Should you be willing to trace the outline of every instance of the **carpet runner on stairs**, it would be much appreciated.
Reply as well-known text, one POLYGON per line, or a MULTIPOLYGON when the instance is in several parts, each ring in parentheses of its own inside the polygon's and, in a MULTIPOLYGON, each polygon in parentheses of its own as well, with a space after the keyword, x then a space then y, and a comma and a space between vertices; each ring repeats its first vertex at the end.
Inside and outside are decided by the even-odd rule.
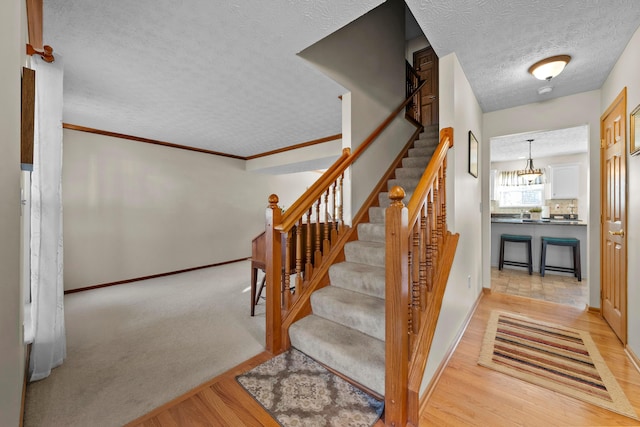
MULTIPOLYGON (((292 346, 332 369, 384 396, 385 356, 385 210, 390 204, 388 191, 379 193, 379 206, 369 208, 369 222, 357 224, 358 240, 347 243, 344 248, 345 261, 332 265, 329 270, 330 285, 313 293, 311 297, 312 314, 301 319, 292 325, 289 330, 292 346)), ((395 178, 387 181, 387 190, 398 184, 407 192, 403 203, 407 204, 434 152, 439 140, 438 126, 432 126, 425 129, 403 160, 401 166, 395 170, 395 178)))

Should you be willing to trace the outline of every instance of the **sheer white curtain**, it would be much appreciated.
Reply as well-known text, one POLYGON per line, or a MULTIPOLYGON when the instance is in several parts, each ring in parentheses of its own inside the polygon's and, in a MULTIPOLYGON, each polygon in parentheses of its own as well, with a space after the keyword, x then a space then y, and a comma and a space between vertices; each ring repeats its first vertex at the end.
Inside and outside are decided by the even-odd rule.
POLYGON ((37 55, 32 56, 32 66, 36 72, 36 90, 34 144, 34 164, 31 189, 31 286, 32 302, 31 306, 34 332, 34 336, 29 369, 31 382, 48 376, 53 368, 61 364, 66 355, 66 343, 64 317, 62 206, 61 180, 62 174, 62 150, 63 64, 61 55, 56 54, 54 63, 46 63, 37 55))

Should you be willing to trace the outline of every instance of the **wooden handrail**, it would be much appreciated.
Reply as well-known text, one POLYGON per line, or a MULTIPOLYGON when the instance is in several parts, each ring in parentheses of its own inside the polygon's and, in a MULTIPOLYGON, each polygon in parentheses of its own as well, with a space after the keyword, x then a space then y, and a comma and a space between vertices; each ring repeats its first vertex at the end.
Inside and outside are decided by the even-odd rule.
POLYGON ((413 93, 406 98, 404 102, 385 119, 371 134, 368 138, 364 140, 362 144, 357 148, 353 154, 351 159, 349 165, 353 163, 382 132, 395 118, 406 106, 411 101, 412 97, 418 93, 426 83, 424 80, 413 93))
POLYGON ((441 130, 441 142, 436 149, 428 166, 423 175, 423 179, 421 179, 413 193, 412 197, 407 206, 409 215, 409 223, 414 223, 420 211, 419 207, 424 200, 430 187, 432 186, 437 176, 437 171, 441 166, 445 159, 449 149, 453 147, 453 128, 446 128, 441 130))
POLYGON ((344 165, 348 160, 350 156, 350 148, 344 148, 342 154, 332 166, 324 172, 322 176, 311 185, 285 212, 282 217, 282 222, 278 225, 276 225, 276 229, 281 231, 291 229, 299 217, 305 213, 309 206, 321 196, 325 190, 328 184, 333 182, 347 169, 344 165))
POLYGON ((429 353, 440 313, 446 285, 453 262, 459 238, 459 234, 454 234, 447 232, 443 249, 442 259, 438 273, 435 281, 433 297, 422 320, 414 349, 409 362, 407 388, 408 386, 408 393, 407 412, 409 421, 415 425, 419 425, 419 394, 429 353))
POLYGON ((453 146, 453 129, 447 128, 440 132, 440 141, 407 206, 401 202, 406 193, 400 186, 393 187, 389 192, 391 203, 386 212, 385 273, 386 277, 385 306, 385 424, 398 426, 419 425, 419 390, 440 311, 459 236, 448 232, 446 222, 446 159, 448 150, 453 146))
MULTIPOLYGON (((327 284, 328 263, 336 259, 346 241, 352 235, 344 224, 343 215, 343 182, 345 172, 379 136, 422 88, 421 84, 370 134, 353 153, 346 147, 336 162, 283 213, 277 205, 278 199, 276 195, 271 195, 266 213, 266 279, 267 299, 266 322, 266 349, 276 354, 289 347, 287 328, 297 318, 309 310, 309 297, 313 291, 327 284)), ((418 123, 413 124, 418 127, 423 127, 418 123)))
POLYGON ((357 148, 350 156, 347 148, 343 149, 343 155, 308 189, 303 194, 283 215, 282 223, 276 226, 276 229, 283 231, 289 230, 306 210, 310 204, 323 194, 326 188, 350 166, 356 161, 359 157, 396 117, 422 88, 426 82, 426 80, 390 114, 357 148))

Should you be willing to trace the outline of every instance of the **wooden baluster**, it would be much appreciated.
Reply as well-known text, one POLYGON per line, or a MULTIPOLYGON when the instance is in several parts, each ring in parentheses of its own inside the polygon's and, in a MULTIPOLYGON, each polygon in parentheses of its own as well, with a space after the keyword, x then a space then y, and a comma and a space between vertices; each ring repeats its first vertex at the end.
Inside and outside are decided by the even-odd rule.
MULTIPOLYGON (((408 269, 408 284, 409 288, 408 292, 408 302, 407 325, 409 338, 408 345, 409 349, 413 348, 414 328, 414 320, 413 315, 414 315, 412 303, 413 299, 412 290, 413 276, 412 278, 413 272, 411 267, 412 263, 413 254, 411 250, 412 246, 412 242, 409 242, 408 246, 409 250, 407 255, 408 269)), ((420 326, 416 326, 417 329, 420 326)), ((411 354, 411 351, 408 352, 411 354)))
POLYGON ((332 199, 332 213, 331 232, 331 236, 330 238, 332 242, 336 242, 338 233, 337 205, 336 207, 337 197, 336 193, 337 185, 337 180, 331 185, 332 199))
MULTIPOLYGON (((433 233, 432 237, 433 251, 433 258, 434 272, 437 265, 438 265, 439 257, 439 228, 440 210, 441 206, 439 202, 439 189, 437 185, 437 179, 434 184, 433 195, 433 208, 434 212, 433 225, 433 233)), ((434 279, 434 277, 431 278, 434 279)))
POLYGON ((310 207, 307 213, 306 242, 306 253, 305 276, 305 282, 309 281, 313 271, 312 258, 312 230, 311 225, 312 207, 310 207))
POLYGON ((266 210, 265 221, 265 231, 266 251, 265 255, 266 271, 266 329, 265 331, 266 339, 265 349, 273 354, 277 354, 283 351, 282 319, 281 298, 281 283, 282 265, 281 236, 279 231, 275 230, 275 226, 280 224, 282 214, 281 210, 277 205, 279 200, 277 195, 273 194, 269 196, 269 205, 266 210))
POLYGON ((446 175, 447 167, 446 158, 445 158, 442 165, 442 174, 443 190, 442 194, 443 210, 443 233, 446 233, 447 222, 446 219, 447 219, 446 212, 446 175))
POLYGON ((315 236, 315 245, 314 264, 315 269, 320 266, 322 262, 321 241, 320 215, 320 205, 321 201, 319 198, 316 202, 316 220, 315 227, 316 231, 315 236))
POLYGON ((291 232, 286 232, 285 237, 285 265, 283 287, 282 291, 283 293, 283 306, 285 311, 289 310, 291 305, 290 278, 290 261, 291 257, 290 252, 291 240, 290 238, 291 232))
POLYGON ((325 217, 325 222, 323 227, 324 234, 323 245, 322 250, 324 254, 328 255, 331 248, 331 244, 329 238, 330 227, 329 216, 329 189, 328 187, 324 195, 325 217))
POLYGON ((411 251, 412 255, 409 266, 411 273, 411 304, 412 316, 415 328, 415 330, 409 330, 413 337, 419 331, 421 314, 420 311, 420 283, 419 285, 421 249, 420 248, 420 223, 418 219, 414 225, 411 232, 412 240, 412 247, 411 251))
POLYGON ((445 223, 446 208, 444 200, 445 198, 445 194, 443 170, 441 166, 438 171, 439 197, 439 205, 438 228, 439 248, 442 248, 444 243, 445 223))
POLYGON ((296 259, 296 276, 295 289, 298 293, 302 288, 302 257, 303 253, 302 240, 302 230, 303 226, 302 217, 298 221, 296 228, 296 249, 295 253, 296 259))
POLYGON ((432 197, 433 197, 433 188, 432 186, 427 196, 427 236, 426 245, 427 249, 426 260, 427 270, 425 279, 428 293, 432 290, 433 286, 434 259, 434 242, 435 238, 434 231, 434 213, 432 197))
POLYGON ((400 187, 394 186, 389 193, 391 204, 386 210, 385 229, 385 278, 387 285, 385 291, 386 314, 385 319, 385 425, 405 426, 407 421, 407 400, 409 348, 408 319, 408 305, 409 299, 408 292, 409 282, 408 259, 409 246, 408 211, 402 202, 406 192, 400 187))
POLYGON ((338 215, 339 223, 340 230, 339 228, 339 233, 341 233, 344 225, 343 216, 343 186, 344 174, 342 174, 339 179, 339 210, 338 215))
POLYGON ((427 285, 426 281, 427 271, 427 253, 428 243, 427 236, 428 236, 427 229, 427 215, 428 215, 426 206, 424 203, 421 207, 421 213, 419 218, 420 224, 420 245, 419 252, 420 256, 419 263, 419 288, 420 298, 419 305, 422 313, 426 308, 426 301, 427 285))

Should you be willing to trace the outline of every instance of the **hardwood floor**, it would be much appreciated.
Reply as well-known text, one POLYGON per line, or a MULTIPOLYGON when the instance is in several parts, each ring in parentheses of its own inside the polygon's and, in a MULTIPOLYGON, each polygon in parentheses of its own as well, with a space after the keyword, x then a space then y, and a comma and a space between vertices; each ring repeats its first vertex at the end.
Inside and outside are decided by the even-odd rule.
POLYGON ((444 371, 421 417, 421 425, 458 426, 639 426, 640 422, 500 373, 477 365, 486 323, 492 310, 510 311, 549 322, 556 323, 589 332, 610 369, 638 414, 640 414, 640 374, 627 357, 621 344, 608 326, 598 314, 581 309, 522 297, 493 293, 483 297, 462 339, 444 371))
MULTIPOLYGON (((638 414, 640 414, 640 374, 626 355, 621 344, 599 315, 582 309, 510 295, 490 293, 482 298, 456 350, 452 356, 428 402, 421 417, 421 425, 434 426, 639 426, 640 422, 525 382, 477 365, 484 330, 491 311, 496 309, 509 311, 587 331, 591 334, 606 362, 638 414)), ((278 426, 277 422, 237 384, 235 376, 250 369, 268 359, 270 355, 264 352, 220 376, 127 425, 150 427, 181 426, 278 426)), ((380 420, 375 427, 384 425, 380 420)))
POLYGON ((267 352, 263 352, 195 389, 136 420, 126 426, 155 427, 211 426, 280 426, 236 381, 235 376, 247 371, 269 359, 271 355, 267 352))

